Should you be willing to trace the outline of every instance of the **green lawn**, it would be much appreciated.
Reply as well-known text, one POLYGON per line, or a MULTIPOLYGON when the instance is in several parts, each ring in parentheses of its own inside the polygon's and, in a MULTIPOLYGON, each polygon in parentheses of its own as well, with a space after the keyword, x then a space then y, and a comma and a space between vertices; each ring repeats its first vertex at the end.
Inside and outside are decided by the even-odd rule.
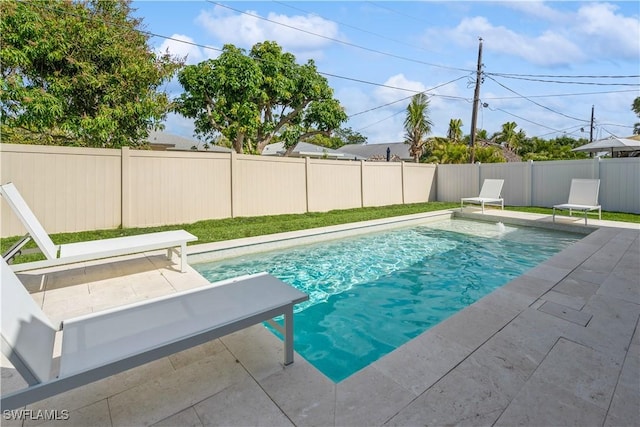
MULTIPOLYGON (((414 204, 339 210, 322 213, 293 214, 255 217, 242 217, 236 218, 200 221, 192 224, 183 224, 159 227, 117 229, 55 234, 51 236, 53 241, 58 244, 126 236, 152 232, 176 229, 184 229, 198 237, 197 244, 261 235, 341 224, 389 217, 398 216, 460 207, 458 203, 431 202, 414 204)), ((640 223, 640 215, 614 212, 602 212, 602 219, 609 220, 640 223)), ((506 207, 507 210, 546 214, 551 215, 553 209, 532 207, 506 207)), ((18 256, 14 262, 26 262, 44 259, 41 254, 30 254, 18 256)), ((0 247, 3 253, 21 237, 13 237, 0 239, 0 247)), ((26 247, 35 247, 32 241, 26 247)))

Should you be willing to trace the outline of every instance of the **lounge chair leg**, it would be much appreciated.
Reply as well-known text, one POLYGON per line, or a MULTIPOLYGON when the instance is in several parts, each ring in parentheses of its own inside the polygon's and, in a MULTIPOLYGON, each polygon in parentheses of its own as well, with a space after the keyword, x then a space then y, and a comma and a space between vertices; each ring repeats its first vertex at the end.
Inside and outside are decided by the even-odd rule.
POLYGON ((287 307, 284 316, 284 354, 284 364, 285 366, 289 365, 293 363, 294 354, 293 343, 293 305, 287 307))
POLYGON ((181 255, 180 253, 181 259, 181 272, 186 272, 187 256, 186 247, 186 243, 183 243, 181 246, 181 255))

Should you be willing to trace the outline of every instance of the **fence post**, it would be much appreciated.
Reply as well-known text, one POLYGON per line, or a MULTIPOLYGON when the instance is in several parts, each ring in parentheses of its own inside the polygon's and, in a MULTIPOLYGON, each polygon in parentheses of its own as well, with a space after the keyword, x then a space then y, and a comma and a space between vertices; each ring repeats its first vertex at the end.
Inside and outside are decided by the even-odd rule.
POLYGON ((309 185, 310 177, 310 173, 311 167, 310 163, 310 159, 307 155, 305 158, 305 201, 306 203, 305 212, 309 213, 309 200, 310 194, 309 196, 310 190, 309 192, 310 183, 309 185))
POLYGON ((529 160, 528 163, 528 171, 529 187, 529 191, 527 205, 532 207, 534 186, 533 167, 533 160, 529 160))
POLYGON ((361 186, 360 197, 361 201, 360 206, 364 208, 364 172, 365 162, 364 160, 360 160, 360 176, 361 186))
POLYGON ((237 180, 237 154, 234 149, 230 153, 230 206, 231 218, 235 217, 236 186, 237 180))
POLYGON ((599 179, 600 177, 600 165, 601 159, 599 156, 595 156, 593 160, 592 167, 592 175, 593 179, 599 179))
POLYGON ((403 161, 401 161, 401 179, 402 199, 402 203, 404 206, 405 202, 405 162, 403 161))
POLYGON ((120 220, 122 228, 127 228, 131 226, 131 216, 130 218, 131 208, 130 163, 130 148, 124 145, 121 149, 121 222, 120 220))

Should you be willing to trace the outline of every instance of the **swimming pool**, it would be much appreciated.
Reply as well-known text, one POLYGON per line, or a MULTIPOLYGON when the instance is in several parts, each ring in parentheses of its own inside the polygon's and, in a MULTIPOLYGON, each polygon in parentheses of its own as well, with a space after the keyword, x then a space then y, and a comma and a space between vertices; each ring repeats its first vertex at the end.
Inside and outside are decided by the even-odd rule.
POLYGON ((577 234, 454 219, 446 219, 421 226, 376 233, 282 250, 245 256, 211 263, 193 264, 194 268, 212 282, 240 275, 265 271, 309 294, 310 300, 296 307, 295 326, 295 350, 332 380, 339 382, 433 326, 459 311, 583 237, 577 234))

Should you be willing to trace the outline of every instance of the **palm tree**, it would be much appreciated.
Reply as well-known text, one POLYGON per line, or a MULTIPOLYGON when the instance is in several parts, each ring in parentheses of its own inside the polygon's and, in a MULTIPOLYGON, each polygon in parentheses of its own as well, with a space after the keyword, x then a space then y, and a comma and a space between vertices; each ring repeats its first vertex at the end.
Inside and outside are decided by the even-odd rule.
POLYGON ((502 128, 501 132, 496 135, 496 139, 500 142, 505 144, 510 149, 515 152, 516 147, 517 143, 517 134, 515 130, 518 125, 514 122, 507 122, 502 124, 502 128))
POLYGON ((447 137, 450 141, 455 142, 460 142, 463 136, 462 128, 462 124, 463 124, 461 119, 450 119, 449 127, 447 137))
POLYGON ((411 144, 410 153, 413 156, 416 163, 418 162, 423 150, 424 145, 427 141, 426 137, 431 131, 432 123, 428 116, 429 112, 429 100, 425 93, 420 93, 413 96, 410 103, 407 108, 407 114, 404 121, 405 139, 405 144, 411 144))

